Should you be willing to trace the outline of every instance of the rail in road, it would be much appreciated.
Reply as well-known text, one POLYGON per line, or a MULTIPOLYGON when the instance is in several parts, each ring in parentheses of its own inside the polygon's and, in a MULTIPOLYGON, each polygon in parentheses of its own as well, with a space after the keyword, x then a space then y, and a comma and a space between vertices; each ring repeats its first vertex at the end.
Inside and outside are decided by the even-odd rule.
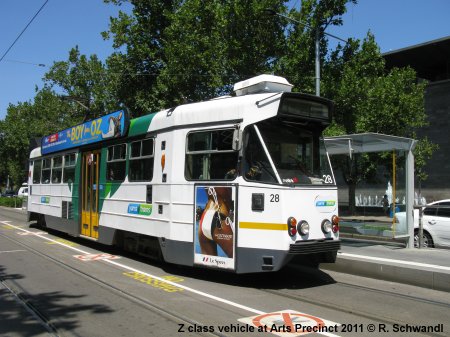
MULTIPOLYGON (((450 310, 450 297, 448 293, 345 275, 317 270, 290 268, 278 273, 246 275, 238 275, 153 263, 86 241, 75 239, 39 228, 31 228, 23 221, 0 214, 0 281, 42 327, 42 334, 58 336, 119 336, 123 335, 144 336, 152 335, 165 336, 213 335, 220 336, 298 336, 307 334, 329 336, 379 336, 448 335, 450 327, 447 321, 450 310), (426 329, 415 333, 413 329, 426 329)), ((26 328, 26 322, 20 327, 0 324, 0 335, 21 336, 26 328)), ((5 313, 0 313, 0 318, 9 318, 5 313)))

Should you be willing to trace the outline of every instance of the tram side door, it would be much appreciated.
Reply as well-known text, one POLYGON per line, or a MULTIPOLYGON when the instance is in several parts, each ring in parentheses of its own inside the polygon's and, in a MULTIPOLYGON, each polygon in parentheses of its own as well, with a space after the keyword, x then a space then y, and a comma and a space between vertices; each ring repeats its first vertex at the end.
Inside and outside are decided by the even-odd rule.
POLYGON ((82 159, 82 211, 81 234, 82 235, 96 239, 98 238, 98 232, 99 216, 98 211, 99 189, 99 177, 100 155, 100 151, 83 152, 82 159))

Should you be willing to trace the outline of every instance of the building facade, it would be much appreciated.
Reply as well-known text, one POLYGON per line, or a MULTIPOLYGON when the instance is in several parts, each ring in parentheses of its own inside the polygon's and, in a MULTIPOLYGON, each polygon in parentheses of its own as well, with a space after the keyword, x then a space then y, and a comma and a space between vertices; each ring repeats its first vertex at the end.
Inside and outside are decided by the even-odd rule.
MULTIPOLYGON (((450 36, 394 51, 383 54, 388 69, 395 67, 404 67, 409 66, 417 72, 418 79, 427 81, 425 96, 425 110, 428 117, 429 126, 417 130, 418 138, 427 137, 432 142, 439 146, 425 168, 429 178, 420 184, 422 194, 427 202, 444 199, 450 199, 450 84, 450 36)), ((420 183, 416 181, 415 185, 417 191, 420 183)))

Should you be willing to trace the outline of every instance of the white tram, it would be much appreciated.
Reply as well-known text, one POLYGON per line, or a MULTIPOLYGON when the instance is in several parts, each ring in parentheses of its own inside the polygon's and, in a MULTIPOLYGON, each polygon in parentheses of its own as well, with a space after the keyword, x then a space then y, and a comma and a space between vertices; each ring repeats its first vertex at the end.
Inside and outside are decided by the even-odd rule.
POLYGON ((120 246, 126 250, 180 265, 208 267, 243 273, 279 270, 297 255, 319 262, 334 262, 340 245, 337 209, 337 189, 321 133, 331 122, 332 102, 323 98, 290 92, 291 85, 283 78, 267 74, 235 84, 236 97, 222 97, 208 101, 183 105, 130 120, 126 111, 118 111, 42 138, 41 146, 30 153, 28 218, 48 227, 75 236, 85 237, 104 244, 120 246))

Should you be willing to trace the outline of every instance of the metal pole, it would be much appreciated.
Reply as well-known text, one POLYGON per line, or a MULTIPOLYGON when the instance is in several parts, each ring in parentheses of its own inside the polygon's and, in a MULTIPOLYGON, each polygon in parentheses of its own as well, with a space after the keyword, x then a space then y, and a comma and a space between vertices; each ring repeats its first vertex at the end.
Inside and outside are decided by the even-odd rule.
POLYGON ((316 87, 316 96, 320 97, 320 49, 319 30, 320 29, 316 28, 315 35, 315 67, 316 87))
POLYGON ((414 159, 413 150, 415 146, 417 141, 413 141, 410 146, 410 148, 407 152, 406 161, 406 215, 408 235, 407 247, 413 250, 414 246, 414 199, 414 159))
POLYGON ((392 221, 394 229, 394 234, 395 232, 395 218, 396 198, 396 153, 394 149, 392 153, 392 157, 393 163, 392 161, 393 173, 393 185, 392 204, 392 215, 393 219, 392 221))
MULTIPOLYGON (((315 72, 316 96, 320 96, 320 39, 320 32, 318 26, 315 30, 315 72)), ((304 26, 310 29, 315 29, 306 23, 274 11, 268 7, 265 11, 269 14, 278 16, 286 19, 290 21, 295 22, 304 26)), ((323 34, 332 37, 345 43, 349 42, 336 36, 328 33, 324 31, 323 34)))
POLYGON ((423 247, 423 207, 420 207, 419 210, 419 232, 418 247, 419 249, 423 247))

